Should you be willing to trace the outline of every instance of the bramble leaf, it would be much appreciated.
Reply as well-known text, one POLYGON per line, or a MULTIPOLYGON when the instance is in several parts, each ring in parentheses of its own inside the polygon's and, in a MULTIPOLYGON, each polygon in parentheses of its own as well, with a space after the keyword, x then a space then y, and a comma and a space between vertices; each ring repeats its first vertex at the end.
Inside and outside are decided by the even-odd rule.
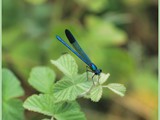
POLYGON ((3 120, 24 120, 24 108, 22 107, 22 103, 24 103, 20 100, 16 99, 11 99, 7 101, 3 101, 2 107, 3 109, 3 120))
MULTIPOLYGON (((109 73, 105 74, 106 73, 101 73, 100 76, 96 75, 93 77, 93 79, 95 83, 96 84, 100 84, 101 85, 105 83, 109 77, 111 75, 109 73)), ((95 73, 90 73, 89 75, 90 79, 91 79, 94 74, 95 73)))
POLYGON ((57 103, 55 108, 56 108, 54 117, 58 120, 86 120, 85 116, 83 112, 81 112, 80 107, 77 102, 73 101, 71 102, 64 102, 61 104, 57 103))
POLYGON ((23 106, 27 109, 31 111, 37 112, 41 113, 45 115, 52 116, 54 111, 53 111, 55 106, 54 101, 55 100, 53 95, 47 94, 41 94, 39 95, 33 95, 28 98, 27 99, 24 103, 23 106))
MULTIPOLYGON (((101 72, 100 76, 94 76, 93 80, 94 82, 94 83, 88 92, 85 92, 87 93, 83 96, 86 98, 90 98, 93 102, 98 102, 102 96, 103 88, 102 89, 102 84, 106 82, 109 76, 109 72, 108 74, 102 73, 101 72)), ((89 78, 93 78, 91 77, 95 74, 93 73, 89 73, 89 78)))
POLYGON ((105 74, 106 73, 101 73, 99 81, 100 84, 104 84, 106 82, 110 75, 109 73, 105 74))
POLYGON ((54 103, 55 98, 54 97, 53 95, 47 94, 42 94, 38 95, 33 95, 26 100, 23 105, 25 108, 32 111, 41 113, 46 115, 51 116, 57 119, 58 120, 85 120, 85 116, 80 110, 80 109, 79 105, 75 102, 69 103, 65 102, 57 103, 59 104, 54 103))
POLYGON ((106 87, 113 91, 115 93, 121 96, 124 96, 126 91, 126 89, 124 85, 122 84, 115 83, 111 83, 105 86, 102 87, 106 87))
POLYGON ((15 98, 18 97, 23 96, 24 92, 21 86, 20 87, 20 83, 19 81, 16 77, 11 71, 7 69, 3 69, 2 72, 2 94, 3 92, 2 101, 3 99, 2 106, 3 120, 23 120, 24 118, 24 110, 22 106, 22 101, 15 98))
POLYGON ((30 86, 31 84, 34 88, 43 93, 52 93, 53 91, 53 84, 55 80, 55 76, 56 76, 54 72, 54 71, 47 67, 36 67, 34 68, 33 68, 30 74, 29 80, 30 86))
POLYGON ((55 65, 59 70, 63 72, 66 76, 71 77, 75 75, 77 75, 78 71, 78 67, 74 59, 71 55, 67 54, 66 54, 62 56, 58 59, 56 61, 52 60, 51 59, 51 63, 55 65))
POLYGON ((92 85, 93 84, 91 80, 87 80, 86 75, 86 73, 85 73, 81 75, 77 75, 71 78, 67 77, 62 78, 62 79, 55 84, 54 90, 54 94, 58 102, 61 101, 67 101, 65 100, 70 101, 75 100, 78 96, 85 92, 89 90, 92 85))
POLYGON ((90 93, 90 97, 93 102, 98 102, 102 96, 102 92, 103 90, 101 85, 100 85, 93 87, 93 88, 90 93))
POLYGON ((20 83, 19 81, 16 77, 11 71, 7 69, 3 69, 2 72, 2 86, 3 96, 3 100, 8 100, 12 98, 19 97, 25 94, 24 93, 24 92, 21 86, 20 87, 20 83))

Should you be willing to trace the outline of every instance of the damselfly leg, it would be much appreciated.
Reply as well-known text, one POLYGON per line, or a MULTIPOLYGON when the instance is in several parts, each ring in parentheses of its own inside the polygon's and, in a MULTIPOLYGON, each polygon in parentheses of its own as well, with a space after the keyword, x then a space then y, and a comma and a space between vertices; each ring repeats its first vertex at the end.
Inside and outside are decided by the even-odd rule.
MULTIPOLYGON (((87 65, 86 68, 87 79, 87 81, 89 77, 88 76, 88 72, 92 72, 93 73, 87 65)), ((95 84, 93 78, 95 74, 92 76, 92 80, 94 86, 95 84)))

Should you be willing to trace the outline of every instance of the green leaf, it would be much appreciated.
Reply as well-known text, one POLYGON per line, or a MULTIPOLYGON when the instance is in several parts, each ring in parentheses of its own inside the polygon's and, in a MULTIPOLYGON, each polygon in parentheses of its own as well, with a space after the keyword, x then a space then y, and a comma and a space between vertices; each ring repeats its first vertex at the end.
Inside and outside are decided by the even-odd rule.
POLYGON ((25 94, 24 93, 24 92, 21 86, 20 87, 20 83, 19 81, 16 77, 11 71, 7 69, 3 69, 2 72, 2 84, 3 98, 2 96, 3 100, 8 100, 12 98, 19 97, 25 94))
POLYGON ((55 76, 56 76, 54 72, 54 71, 47 67, 36 67, 34 68, 33 68, 30 75, 29 80, 30 86, 31 84, 34 88, 43 93, 52 93, 53 91, 53 85, 55 80, 55 76))
POLYGON ((23 106, 27 109, 32 111, 41 113, 46 115, 55 117, 58 120, 85 120, 85 116, 84 115, 80 110, 80 109, 79 105, 75 102, 69 103, 65 102, 56 104, 55 102, 54 104, 54 97, 48 94, 41 94, 39 95, 34 95, 30 97, 24 102, 23 106))
POLYGON ((121 96, 124 96, 126 91, 126 89, 124 85, 122 84, 115 83, 111 83, 106 86, 102 86, 104 87, 107 87, 108 88, 117 94, 121 96))
POLYGON ((62 101, 67 101, 65 100, 69 101, 74 100, 80 95, 89 90, 92 85, 93 84, 91 80, 87 80, 86 73, 85 73, 81 75, 76 75, 73 77, 72 78, 66 77, 63 78, 55 84, 54 90, 54 94, 57 100, 57 102, 62 101))
MULTIPOLYGON (((101 73, 100 76, 96 75, 96 77, 95 75, 93 79, 95 84, 97 85, 100 84, 101 85, 105 83, 106 82, 110 75, 109 73, 105 74, 106 73, 101 73)), ((95 73, 90 73, 89 76, 92 80, 92 77, 94 74, 95 73)))
POLYGON ((38 112, 46 115, 51 116, 53 115, 53 111, 55 106, 54 101, 55 100, 53 96, 52 94, 52 96, 48 94, 42 95, 44 94, 39 94, 41 95, 33 95, 28 98, 27 99, 24 103, 23 105, 24 107, 25 108, 31 111, 38 112))
POLYGON ((51 61, 52 65, 53 64, 67 76, 71 77, 72 76, 76 75, 78 72, 78 67, 75 61, 71 55, 67 54, 66 54, 62 56, 57 60, 56 61, 52 60, 51 61))
POLYGON ((22 101, 21 101, 17 99, 12 99, 10 100, 6 101, 8 102, 4 101, 3 100, 2 108, 3 118, 1 119, 6 120, 24 120, 24 108, 22 106, 22 101))
POLYGON ((92 101, 97 102, 99 101, 102 96, 102 94, 103 90, 101 85, 97 85, 99 86, 94 86, 92 90, 90 91, 90 95, 89 95, 92 101))
POLYGON ((94 102, 98 102, 102 96, 103 88, 102 90, 102 85, 100 84, 102 84, 108 79, 109 75, 110 74, 107 74, 101 73, 100 76, 94 76, 93 80, 92 77, 94 74, 94 73, 89 72, 89 77, 92 81, 92 86, 90 88, 84 95, 85 98, 89 98, 94 102), (94 80, 94 85, 93 83, 94 80))
POLYGON ((101 73, 99 81, 101 85, 102 84, 106 82, 110 75, 109 73, 105 74, 106 73, 101 73))
POLYGON ((77 102, 74 101, 69 103, 65 102, 64 102, 60 104, 58 104, 60 103, 56 104, 55 109, 56 107, 55 111, 55 113, 54 117, 58 120, 86 120, 85 116, 83 112, 81 112, 80 107, 77 102))

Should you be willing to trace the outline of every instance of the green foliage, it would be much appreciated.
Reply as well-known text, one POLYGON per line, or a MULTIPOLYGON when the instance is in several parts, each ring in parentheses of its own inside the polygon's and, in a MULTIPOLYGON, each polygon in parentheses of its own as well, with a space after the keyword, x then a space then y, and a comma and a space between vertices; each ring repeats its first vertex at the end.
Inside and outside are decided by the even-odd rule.
POLYGON ((102 87, 107 87, 108 88, 114 92, 121 96, 124 96, 125 91, 126 93, 126 87, 125 89, 124 85, 115 83, 111 83, 111 84, 106 85, 108 86, 104 86, 102 87))
POLYGON ((66 77, 63 78, 55 84, 54 93, 54 94, 57 99, 57 101, 70 101, 74 100, 79 96, 85 92, 90 89, 90 87, 92 84, 92 82, 87 80, 86 77, 86 73, 83 73, 85 74, 73 76, 72 78, 66 77))
POLYGON ((11 99, 7 101, 3 101, 2 107, 3 115, 3 120, 24 120, 24 108, 22 106, 23 102, 21 100, 15 99, 11 99))
POLYGON ((49 94, 41 94, 39 95, 33 95, 28 98, 24 103, 24 107, 28 109, 29 110, 36 112, 42 113, 42 114, 50 116, 54 116, 57 120, 85 120, 84 114, 80 111, 80 109, 79 105, 75 102, 69 103, 65 102, 56 104, 54 101, 54 99, 55 99, 53 95, 49 94))
MULTIPOLYGON (((57 119, 58 120, 84 120, 86 119, 84 113, 81 112, 78 104, 75 100, 79 97, 90 98, 93 102, 98 102, 102 96, 103 88, 104 87, 106 87, 101 84, 105 83, 109 76, 109 74, 104 74, 103 72, 100 76, 100 78, 98 82, 98 77, 94 77, 93 82, 91 79, 93 75, 93 73, 88 73, 88 77, 89 79, 86 78, 87 74, 86 73, 80 74, 78 74, 78 69, 77 65, 75 61, 69 54, 66 54, 62 56, 57 60, 52 60, 51 62, 65 74, 65 76, 57 82, 55 84, 55 73, 50 68, 46 67, 36 67, 32 69, 29 80, 29 84, 33 86, 34 88, 43 93, 44 94, 34 95, 30 96, 24 103, 23 105, 26 109, 46 115, 57 119)), ((122 96, 123 95, 125 91, 123 91, 120 84, 115 84, 118 86, 112 86, 109 84, 110 87, 107 87, 116 93, 122 96)))
POLYGON ((43 93, 52 93, 53 89, 53 84, 55 80, 55 75, 54 71, 49 68, 43 67, 37 67, 32 69, 28 82, 29 80, 30 86, 31 84, 34 88, 43 93))
POLYGON ((24 110, 22 106, 22 101, 16 98, 16 97, 20 97, 20 96, 24 95, 24 92, 21 86, 20 87, 20 83, 19 81, 16 77, 11 71, 7 69, 3 69, 2 72, 2 94, 3 92, 2 101, 3 101, 2 104, 3 120, 23 120, 24 118, 24 110))
POLYGON ((33 87, 39 91, 45 93, 43 94, 37 95, 33 95, 31 96, 25 101, 23 106, 27 109, 33 111, 41 113, 49 116, 54 117, 58 120, 85 120, 84 114, 81 112, 79 107, 77 103, 75 102, 70 102, 72 103, 67 102, 63 102, 57 103, 57 99, 54 94, 57 94, 51 91, 54 89, 56 89, 56 85, 58 86, 58 82, 57 84, 55 84, 55 88, 54 88, 55 74, 50 68, 44 67, 37 67, 32 69, 29 80, 30 85, 34 86, 33 87))
MULTIPOLYGON (((117 82, 128 85, 127 97, 134 99, 140 98, 140 104, 147 107, 152 111, 157 112, 157 96, 158 92, 157 77, 157 60, 157 20, 156 13, 157 6, 157 2, 150 0, 82 0, 72 0, 68 1, 64 0, 53 0, 49 1, 43 0, 3 0, 2 5, 2 28, 3 26, 2 33, 3 38, 2 43, 2 51, 3 67, 11 68, 19 75, 21 76, 22 80, 27 80, 31 68, 38 65, 45 65, 51 67, 51 63, 47 60, 57 58, 61 53, 70 51, 56 40, 55 35, 58 34, 67 42, 64 32, 66 28, 72 31, 75 37, 94 63, 104 71, 111 74, 110 80, 103 84, 107 84, 110 82, 116 83, 117 82), (135 42, 137 45, 132 46, 131 42, 135 42), (137 49, 138 45, 142 47, 142 49, 137 49), (152 61, 153 57, 156 61, 152 61)), ((125 107, 129 107, 130 111, 123 115, 118 115, 124 120, 123 116, 127 119, 130 114, 135 113, 134 109, 130 109, 131 102, 127 101, 125 107)), ((104 99, 111 99, 113 94, 103 87, 103 95, 104 99)), ((75 57, 79 65, 78 69, 81 74, 85 69, 85 65, 75 57)), ((44 87, 46 82, 40 92, 47 93, 57 85, 52 84, 49 89, 44 87)), ((56 69, 52 66, 56 73, 57 79, 62 76, 61 72, 56 69)), ((99 114, 98 119, 103 119, 103 116, 107 119, 116 119, 99 114)), ((117 107, 113 107, 111 112, 107 114, 112 114, 112 111, 118 111, 117 107)), ((38 118, 33 118, 34 114, 29 114, 29 119, 36 119, 38 118)), ((153 112, 149 112, 148 116, 154 116, 153 112)), ((99 109, 95 109, 96 116, 99 109)), ((92 115, 88 115, 88 116, 90 120, 92 115)), ((31 92, 28 88, 26 92, 31 92)), ((142 112, 145 112, 145 108, 143 108, 142 112)), ((150 118, 154 120, 155 116, 150 118)), ((138 109, 139 106, 133 107, 138 109)), ((88 110, 90 114, 92 110, 88 110)), ((134 114, 134 117, 139 117, 134 114)), ((26 82, 24 81, 24 87, 26 82)), ((143 114, 141 117, 145 117, 143 114)), ((84 93, 79 96, 82 96, 84 93)))
POLYGON ((78 67, 75 61, 72 57, 69 57, 69 55, 64 55, 66 56, 61 56, 58 60, 54 61, 55 60, 51 60, 52 64, 54 64, 57 68, 58 66, 58 69, 62 71, 66 76, 71 77, 77 74, 78 72, 78 67))
MULTIPOLYGON (((75 61, 69 54, 66 54, 62 56, 57 60, 55 61, 52 60, 51 62, 59 68, 66 76, 61 79, 61 80, 56 83, 54 91, 54 94, 58 101, 69 100, 74 100, 79 96, 87 94, 87 96, 91 98, 93 101, 97 101, 97 103, 100 99, 102 94, 102 89, 103 85, 102 84, 108 79, 109 75, 110 74, 107 74, 101 73, 99 81, 96 80, 98 80, 98 76, 95 76, 93 79, 93 84, 91 79, 93 75, 93 73, 89 73, 88 77, 89 79, 86 78, 86 73, 84 73, 80 75, 77 74, 77 65, 75 61), (75 74, 73 71, 74 69, 76 72, 75 74), (68 76, 70 77, 65 77, 68 76)), ((120 90, 118 91, 122 94, 124 94, 125 91, 120 91, 122 90, 118 88, 120 87, 116 87, 117 91, 120 90)), ((120 86, 122 85, 118 84, 116 84, 120 86)), ((116 91, 115 93, 117 93, 116 91)))
POLYGON ((99 101, 102 96, 102 91, 103 93, 102 88, 102 86, 100 85, 96 85, 98 86, 93 86, 93 87, 86 96, 87 96, 88 99, 89 97, 92 101, 97 102, 99 101), (89 94, 89 95, 88 96, 88 94, 89 94))
MULTIPOLYGON (((110 74, 107 74, 101 73, 99 81, 96 80, 98 80, 98 76, 94 77, 94 82, 95 86, 94 84, 91 89, 87 93, 85 97, 90 98, 92 101, 97 102, 99 101, 102 96, 103 90, 103 88, 107 87, 108 88, 114 92, 115 93, 121 96, 124 96, 126 89, 124 86, 124 85, 117 83, 113 84, 115 83, 106 84, 108 85, 103 85, 107 80, 108 79, 110 74)), ((93 76, 93 74, 89 74, 92 76, 93 76)))

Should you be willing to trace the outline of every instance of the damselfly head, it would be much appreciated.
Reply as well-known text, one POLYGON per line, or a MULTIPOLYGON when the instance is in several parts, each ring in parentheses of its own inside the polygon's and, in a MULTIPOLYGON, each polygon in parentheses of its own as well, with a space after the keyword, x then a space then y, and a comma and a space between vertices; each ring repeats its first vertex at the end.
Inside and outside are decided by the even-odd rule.
POLYGON ((99 74, 103 71, 100 69, 98 69, 94 71, 96 75, 101 75, 99 74))

